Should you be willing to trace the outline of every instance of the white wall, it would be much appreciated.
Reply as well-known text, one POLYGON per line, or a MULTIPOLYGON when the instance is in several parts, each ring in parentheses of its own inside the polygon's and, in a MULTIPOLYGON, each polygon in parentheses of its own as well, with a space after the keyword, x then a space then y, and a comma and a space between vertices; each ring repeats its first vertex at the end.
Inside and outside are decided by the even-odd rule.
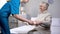
POLYGON ((59 14, 60 16, 60 0, 52 0, 54 1, 53 4, 50 4, 49 11, 52 15, 52 16, 56 18, 60 18, 59 14))
MULTIPOLYGON (((39 11, 39 5, 41 1, 49 2, 47 1, 49 0, 29 0, 29 2, 27 3, 25 7, 27 7, 25 9, 27 12, 28 13, 32 16, 37 16, 37 15, 39 11)), ((49 8, 49 12, 53 15, 52 16, 57 18, 60 17, 59 15, 60 13, 60 0, 53 0, 53 4, 50 4, 49 8)))
POLYGON ((6 2, 6 0, 2 1, 4 0, 0 0, 0 10, 6 2))
POLYGON ((26 6, 26 9, 27 13, 28 13, 32 16, 37 16, 38 12, 40 11, 39 8, 40 2, 43 1, 47 2, 47 0, 28 0, 30 1, 26 4, 25 8, 26 6))

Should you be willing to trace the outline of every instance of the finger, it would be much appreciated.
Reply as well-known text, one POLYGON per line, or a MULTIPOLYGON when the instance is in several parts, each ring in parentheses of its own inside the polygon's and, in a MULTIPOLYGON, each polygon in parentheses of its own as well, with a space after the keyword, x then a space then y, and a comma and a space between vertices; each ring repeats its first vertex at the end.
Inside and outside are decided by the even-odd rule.
POLYGON ((36 23, 37 22, 34 22, 34 26, 36 23))

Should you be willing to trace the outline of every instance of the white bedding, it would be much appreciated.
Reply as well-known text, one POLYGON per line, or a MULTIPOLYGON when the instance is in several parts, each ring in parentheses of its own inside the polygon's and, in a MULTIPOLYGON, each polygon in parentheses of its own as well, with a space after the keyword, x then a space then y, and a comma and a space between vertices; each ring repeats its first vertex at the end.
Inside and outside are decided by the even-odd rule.
POLYGON ((35 26, 28 25, 24 25, 26 26, 22 26, 17 28, 10 29, 10 32, 13 33, 27 33, 35 28, 35 26))

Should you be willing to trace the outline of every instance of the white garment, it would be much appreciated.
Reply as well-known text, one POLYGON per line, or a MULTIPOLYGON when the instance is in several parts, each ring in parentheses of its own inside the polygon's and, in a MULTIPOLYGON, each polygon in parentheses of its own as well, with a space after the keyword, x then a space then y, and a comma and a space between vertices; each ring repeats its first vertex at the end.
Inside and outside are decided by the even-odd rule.
POLYGON ((50 23, 52 21, 51 16, 52 18, 51 14, 46 11, 43 11, 45 12, 41 13, 38 15, 36 20, 41 21, 44 23, 50 23))
MULTIPOLYGON (((51 14, 46 11, 44 11, 44 12, 39 14, 36 19, 38 21, 42 21, 43 24, 46 24, 50 27, 52 19, 51 16, 52 18, 51 14)), ((38 26, 34 29, 38 30, 39 34, 50 34, 50 29, 47 28, 46 30, 44 27, 40 27, 43 25, 40 26, 38 26)))
POLYGON ((0 0, 0 9, 3 7, 6 2, 7 4, 7 1, 5 0, 0 0))

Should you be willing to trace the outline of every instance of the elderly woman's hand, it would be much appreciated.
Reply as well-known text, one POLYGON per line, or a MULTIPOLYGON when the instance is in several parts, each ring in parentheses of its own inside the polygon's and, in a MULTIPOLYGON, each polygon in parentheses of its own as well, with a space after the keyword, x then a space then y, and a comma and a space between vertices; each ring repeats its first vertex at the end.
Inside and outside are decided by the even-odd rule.
POLYGON ((35 25, 38 25, 42 23, 42 21, 36 20, 34 22, 35 25))

